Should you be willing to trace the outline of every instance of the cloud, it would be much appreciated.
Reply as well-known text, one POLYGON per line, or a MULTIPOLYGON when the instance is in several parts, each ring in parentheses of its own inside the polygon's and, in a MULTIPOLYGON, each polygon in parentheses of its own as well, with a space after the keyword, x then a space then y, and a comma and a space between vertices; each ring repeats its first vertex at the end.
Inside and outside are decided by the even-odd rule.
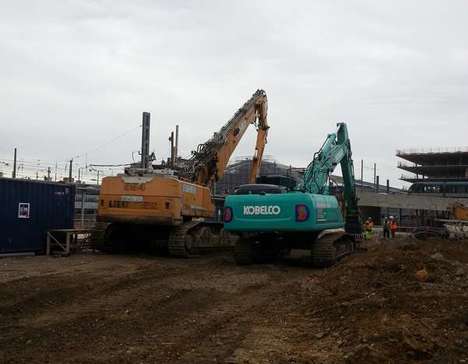
MULTIPOLYGON (((2 106, 0 112, 1 158, 8 158, 15 145, 24 158, 63 163, 70 158, 90 151, 87 162, 114 163, 131 161, 133 152, 139 148, 138 130, 112 143, 107 141, 139 125, 142 110, 152 112, 152 147, 159 158, 166 157, 169 151, 167 137, 177 122, 181 125, 181 151, 186 154, 199 143, 207 139, 259 88, 265 89, 269 95, 270 139, 266 153, 287 164, 306 165, 337 121, 346 121, 349 126, 355 158, 364 159, 369 166, 377 161, 382 179, 391 178, 395 184, 400 173, 396 168, 395 150, 399 148, 465 145, 468 129, 466 101, 468 94, 468 31, 465 19, 468 5, 465 1, 452 1, 448 4, 432 1, 418 2, 331 1, 293 2, 249 1, 224 2, 214 1, 16 1, 5 4, 0 15, 0 58, 2 106)), ((255 136, 251 131, 238 148, 237 155, 251 155, 255 136)), ((78 166, 86 161, 76 159, 78 166)))

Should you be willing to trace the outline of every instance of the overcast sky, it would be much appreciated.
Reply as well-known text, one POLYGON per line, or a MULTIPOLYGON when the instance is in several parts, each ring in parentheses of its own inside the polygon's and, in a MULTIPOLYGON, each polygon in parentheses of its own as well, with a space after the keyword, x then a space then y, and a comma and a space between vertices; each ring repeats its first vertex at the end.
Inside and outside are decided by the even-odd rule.
MULTIPOLYGON (((187 155, 197 144, 206 141, 259 87, 267 91, 269 102, 270 134, 266 152, 280 162, 300 166, 307 164, 328 133, 334 131, 336 122, 347 121, 351 137, 357 174, 361 158, 366 161, 365 178, 372 180, 372 164, 376 161, 381 179, 389 178, 398 185, 396 148, 462 146, 468 145, 468 1, 330 1, 115 1, 16 0, 0 2, 0 160, 8 162, 16 145, 19 149, 19 157, 30 163, 53 166, 56 160, 62 168, 66 160, 74 156, 77 166, 87 163, 119 163, 132 161, 132 152, 139 150, 141 111, 150 111, 152 116, 152 148, 159 159, 168 155, 168 135, 177 122, 181 128, 181 153, 187 155)), ((236 152, 236 156, 252 154, 255 133, 251 130, 236 152)), ((9 169, 0 163, 0 171, 9 169)))

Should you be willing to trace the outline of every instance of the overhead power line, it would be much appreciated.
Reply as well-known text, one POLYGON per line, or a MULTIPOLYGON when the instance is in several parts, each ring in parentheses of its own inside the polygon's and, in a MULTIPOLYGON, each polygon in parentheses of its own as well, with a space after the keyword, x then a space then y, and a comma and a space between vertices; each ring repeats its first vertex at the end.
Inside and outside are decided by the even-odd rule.
POLYGON ((129 166, 132 164, 130 163, 126 163, 124 164, 90 164, 89 167, 122 167, 129 166))
POLYGON ((85 152, 83 152, 73 157, 74 158, 80 158, 98 150, 105 147, 106 146, 113 143, 119 139, 133 132, 141 127, 141 123, 139 125, 135 127, 135 126, 121 134, 101 144, 96 147, 89 150, 85 152))

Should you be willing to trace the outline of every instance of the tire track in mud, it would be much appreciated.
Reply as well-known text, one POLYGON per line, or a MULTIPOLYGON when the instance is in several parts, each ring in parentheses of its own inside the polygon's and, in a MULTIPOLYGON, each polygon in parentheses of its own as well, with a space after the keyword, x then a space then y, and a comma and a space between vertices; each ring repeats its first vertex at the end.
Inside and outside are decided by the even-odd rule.
MULTIPOLYGON (((92 358, 92 362, 126 362, 159 360, 198 361, 210 355, 221 360, 229 359, 252 329, 257 319, 277 294, 277 283, 285 280, 276 268, 266 274, 264 269, 252 272, 222 263, 215 259, 193 264, 181 263, 155 272, 148 268, 132 273, 113 282, 107 274, 101 279, 102 285, 96 284, 90 291, 78 284, 67 288, 71 277, 64 277, 65 287, 42 292, 36 303, 49 295, 56 296, 59 291, 68 298, 53 307, 46 304, 33 305, 16 326, 8 329, 15 334, 0 337, 1 347, 8 348, 4 355, 13 355, 15 348, 24 347, 22 359, 32 363, 53 359, 65 362, 82 362, 92 358)), ((41 282, 32 280, 31 284, 41 286, 41 282)), ((82 282, 78 277, 73 277, 73 282, 82 282)), ((100 277, 92 275, 96 280, 100 277)))
POLYGON ((204 363, 208 362, 303 363, 419 362, 424 359, 434 362, 458 362, 462 359, 468 361, 467 269, 460 262, 468 261, 467 245, 463 243, 430 242, 418 245, 410 241, 411 246, 386 243, 365 253, 346 258, 337 266, 319 271, 295 264, 256 265, 238 268, 228 256, 202 257, 189 260, 114 256, 74 257, 53 262, 43 277, 36 274, 36 266, 46 267, 40 260, 20 261, 19 267, 9 266, 23 277, 32 272, 33 277, 17 279, 13 277, 0 285, 0 362, 11 363, 204 363), (418 282, 414 273, 422 264, 428 269, 432 282, 418 282), (86 262, 64 269, 62 264, 86 262))

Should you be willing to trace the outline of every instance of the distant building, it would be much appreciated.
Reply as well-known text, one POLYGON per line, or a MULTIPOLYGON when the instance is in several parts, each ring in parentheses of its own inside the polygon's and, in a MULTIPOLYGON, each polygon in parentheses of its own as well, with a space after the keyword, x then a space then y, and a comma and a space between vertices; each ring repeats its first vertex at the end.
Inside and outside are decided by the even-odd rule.
POLYGON ((396 155, 406 161, 398 163, 398 168, 410 173, 413 175, 402 175, 401 179, 408 182, 413 183, 409 189, 409 193, 419 193, 428 194, 436 196, 457 197, 468 197, 468 147, 464 148, 419 150, 398 150, 396 155))
MULTIPOLYGON (((225 194, 233 193, 238 186, 249 183, 249 176, 252 160, 251 158, 246 157, 244 158, 240 158, 229 165, 226 169, 224 175, 215 185, 216 194, 222 195, 225 194)), ((279 163, 270 158, 264 158, 261 165, 259 176, 290 177, 296 181, 300 180, 303 169, 297 168, 279 163)))

